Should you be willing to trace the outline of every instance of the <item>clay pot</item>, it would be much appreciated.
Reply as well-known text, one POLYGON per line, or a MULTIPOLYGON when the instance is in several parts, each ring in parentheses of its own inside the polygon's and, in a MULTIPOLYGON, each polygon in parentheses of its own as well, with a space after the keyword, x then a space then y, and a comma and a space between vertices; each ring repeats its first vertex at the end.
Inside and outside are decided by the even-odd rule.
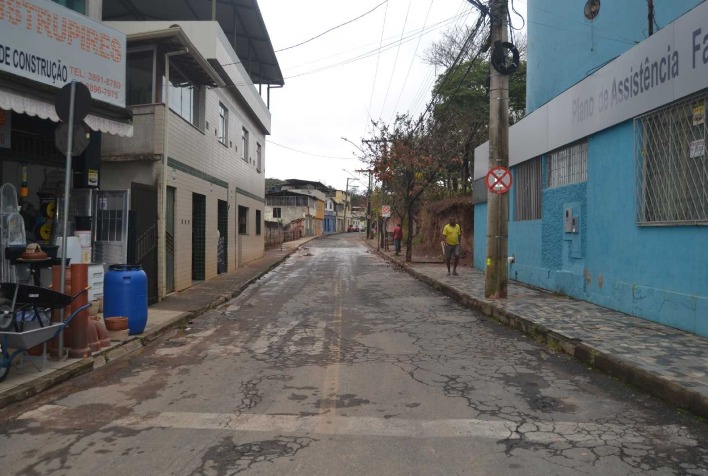
POLYGON ((102 348, 106 348, 111 345, 111 341, 108 335, 108 331, 104 322, 100 317, 96 316, 92 316, 88 318, 95 322, 96 330, 97 330, 98 338, 102 348))
POLYGON ((98 336, 97 322, 93 319, 88 319, 87 331, 88 345, 89 348, 92 353, 100 351, 101 347, 101 343, 98 336))
POLYGON ((104 320, 106 327, 109 331, 122 331, 128 329, 128 317, 118 316, 116 317, 108 317, 104 318, 104 320))
POLYGON ((99 307, 98 303, 94 301, 88 309, 88 314, 90 318, 96 317, 99 311, 99 307))

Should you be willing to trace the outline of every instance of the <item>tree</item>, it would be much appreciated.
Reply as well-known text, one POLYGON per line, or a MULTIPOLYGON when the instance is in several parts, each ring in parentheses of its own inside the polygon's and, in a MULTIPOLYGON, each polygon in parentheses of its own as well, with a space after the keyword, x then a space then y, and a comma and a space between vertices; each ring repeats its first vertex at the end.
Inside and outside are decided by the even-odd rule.
POLYGON ((422 118, 415 122, 409 115, 398 115, 392 125, 381 123, 374 123, 374 129, 377 134, 374 139, 365 142, 369 149, 366 159, 373 174, 390 195, 394 207, 403 209, 404 220, 407 224, 406 243, 406 262, 410 262, 412 258, 413 223, 416 209, 424 193, 428 188, 437 184, 442 165, 455 160, 449 153, 448 142, 444 134, 438 133, 441 129, 431 121, 423 122, 422 118))
POLYGON ((284 182, 285 181, 275 178, 266 178, 265 181, 265 188, 266 192, 270 190, 271 188, 272 187, 276 185, 284 182))
MULTIPOLYGON (((439 76, 433 91, 433 96, 437 99, 433 111, 434 120, 445 126, 447 135, 454 140, 457 153, 463 158, 460 164, 447 164, 443 172, 445 185, 449 191, 467 193, 471 186, 474 149, 487 140, 489 115, 488 76, 490 67, 488 57, 489 39, 478 26, 474 27, 454 28, 445 33, 442 40, 434 45, 426 54, 426 60, 432 65, 445 68, 445 72, 439 76), (459 53, 468 46, 463 55, 459 53)), ((525 55, 526 43, 524 37, 516 39, 522 58, 519 68, 510 78, 510 123, 518 122, 525 114, 525 102, 526 66, 525 55)))

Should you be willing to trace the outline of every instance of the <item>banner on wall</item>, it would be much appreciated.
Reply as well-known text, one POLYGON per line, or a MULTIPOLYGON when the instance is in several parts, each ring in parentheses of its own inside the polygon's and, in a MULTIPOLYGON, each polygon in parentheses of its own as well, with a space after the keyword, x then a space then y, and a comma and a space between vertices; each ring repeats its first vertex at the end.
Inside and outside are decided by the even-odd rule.
POLYGON ((0 70, 59 88, 73 80, 86 84, 95 99, 121 107, 125 107, 126 35, 105 26, 58 4, 44 0, 0 0, 0 70))

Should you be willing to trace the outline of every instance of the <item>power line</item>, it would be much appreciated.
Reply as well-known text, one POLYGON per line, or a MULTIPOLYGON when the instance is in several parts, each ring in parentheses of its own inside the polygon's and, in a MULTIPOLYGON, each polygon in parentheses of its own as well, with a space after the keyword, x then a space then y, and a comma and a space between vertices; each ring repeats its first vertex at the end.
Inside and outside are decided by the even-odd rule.
MULTIPOLYGON (((485 15, 480 15, 480 16, 473 30, 470 34, 461 48, 451 67, 447 69, 440 84, 440 90, 445 85, 458 65, 458 63, 468 50, 472 42, 473 37, 475 37, 481 27, 484 23, 485 15)), ((436 100, 436 94, 434 94, 425 110, 422 114, 415 127, 413 130, 415 132, 423 122, 425 118, 425 116, 431 112, 436 100)))
POLYGON ((322 33, 300 43, 284 48, 274 51, 279 52, 288 50, 303 45, 323 36, 324 35, 341 27, 351 23, 371 13, 383 5, 388 3, 389 0, 385 0, 379 4, 372 9, 361 15, 357 17, 327 30, 322 33))
MULTIPOLYGON (((430 69, 426 75, 426 79, 422 83, 420 88, 413 101, 409 111, 413 112, 418 110, 421 102, 425 101, 425 96, 431 92, 434 81, 437 68, 433 69, 430 69)), ((473 6, 467 6, 466 10, 462 12, 465 8, 466 4, 462 3, 456 15, 457 19, 452 29, 455 30, 460 27, 461 24, 464 24, 471 14, 473 10, 473 6)))
MULTIPOLYGON (((398 97, 393 109, 393 113, 395 116, 396 111, 409 77, 413 65, 415 61, 422 37, 422 31, 424 30, 431 11, 434 0, 431 0, 424 22, 423 26, 423 30, 421 30, 421 35, 419 36, 417 45, 409 66, 406 76, 404 80, 403 85, 400 90, 398 97)), ((390 117, 393 118, 393 115, 390 117)))
MULTIPOLYGON (((397 65, 398 58, 400 52, 401 42, 399 42, 398 47, 395 58, 386 92, 381 108, 379 115, 380 118, 383 113, 393 79, 397 65)), ((409 0, 409 3, 403 26, 401 33, 401 39, 403 38, 409 15, 412 2, 412 0, 409 0)))
POLYGON ((376 68, 375 69, 374 79, 372 83, 372 87, 371 92, 369 105, 367 109, 367 113, 368 117, 367 121, 373 119, 370 112, 373 103, 373 99, 378 72, 379 65, 381 54, 381 48, 383 44, 383 41, 386 23, 388 10, 388 5, 387 5, 382 26, 379 45, 379 52, 377 56, 376 68))
MULTIPOLYGON (((387 44, 382 48, 378 48, 359 55, 328 66, 324 66, 320 68, 286 77, 283 79, 291 79, 307 75, 316 73, 337 67, 349 64, 362 59, 366 59, 374 55, 392 48, 398 45, 399 41, 387 44)), ((455 17, 443 21, 431 26, 424 34, 427 34, 440 28, 451 21, 455 19, 455 17)), ((403 40, 404 43, 415 39, 418 31, 413 32, 403 40)))
POLYGON ((299 153, 311 156, 329 159, 342 160, 348 160, 357 159, 357 157, 335 157, 333 156, 316 154, 303 151, 277 143, 267 138, 266 142, 285 149, 293 151, 299 153))

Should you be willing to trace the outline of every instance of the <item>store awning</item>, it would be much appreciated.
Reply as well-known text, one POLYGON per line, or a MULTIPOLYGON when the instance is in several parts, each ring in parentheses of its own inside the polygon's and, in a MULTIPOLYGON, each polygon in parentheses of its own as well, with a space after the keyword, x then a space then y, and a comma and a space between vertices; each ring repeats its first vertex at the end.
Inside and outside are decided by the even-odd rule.
MULTIPOLYGON (((9 110, 18 113, 50 120, 54 122, 61 122, 55 111, 54 102, 54 94, 47 91, 45 86, 34 88, 35 82, 23 80, 23 84, 0 82, 0 109, 9 110)), ((125 137, 133 137, 133 126, 130 111, 96 101, 93 101, 91 111, 84 121, 92 130, 125 137)))

